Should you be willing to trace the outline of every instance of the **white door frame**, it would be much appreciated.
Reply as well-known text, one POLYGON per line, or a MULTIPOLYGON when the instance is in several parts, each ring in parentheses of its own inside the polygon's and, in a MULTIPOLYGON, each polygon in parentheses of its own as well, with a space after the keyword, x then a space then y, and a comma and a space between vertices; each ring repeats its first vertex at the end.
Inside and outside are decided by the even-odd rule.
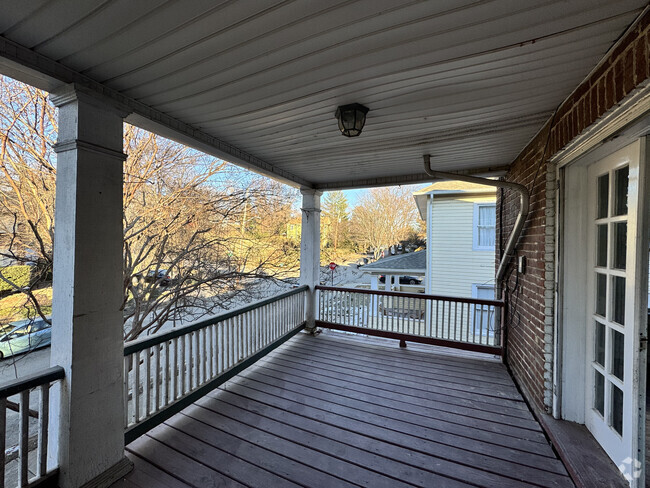
MULTIPOLYGON (((585 423, 585 390, 586 374, 593 374, 588 370, 585 358, 591 352, 587 332, 587 305, 589 299, 584 281, 575 277, 587 277, 589 262, 585 257, 584 245, 591 230, 591 223, 586 219, 587 185, 587 167, 622 147, 620 140, 613 144, 605 144, 559 169, 560 194, 558 199, 557 270, 558 290, 557 294, 554 405, 554 413, 556 417, 581 423, 585 423), (562 395, 562 391, 570 391, 571 395, 562 395)), ((634 289, 635 304, 634 320, 637 330, 632 336, 634 356, 631 360, 638 366, 633 376, 634 390, 638 393, 629 412, 639 411, 639 415, 628 413, 627 428, 638 433, 633 439, 632 452, 643 453, 646 422, 640 417, 645 416, 645 349, 645 342, 639 339, 647 337, 646 319, 648 273, 648 252, 640 252, 634 267, 635 284, 634 289)), ((646 194, 650 188, 648 184, 646 138, 636 138, 640 161, 638 179, 638 203, 636 211, 639 217, 638 232, 633 241, 637 249, 648 246, 648 201, 646 194)), ((632 462, 629 467, 623 469, 633 470, 634 466, 632 462)), ((630 483, 636 487, 636 479, 630 483)))

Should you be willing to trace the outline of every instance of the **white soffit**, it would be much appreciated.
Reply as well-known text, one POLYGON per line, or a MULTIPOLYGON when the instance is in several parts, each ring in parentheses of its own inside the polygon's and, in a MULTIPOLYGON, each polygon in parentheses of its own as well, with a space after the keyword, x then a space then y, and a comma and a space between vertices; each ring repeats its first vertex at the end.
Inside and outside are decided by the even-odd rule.
POLYGON ((233 161, 298 185, 330 188, 429 180, 422 172, 422 155, 429 153, 437 170, 469 172, 508 165, 564 99, 585 77, 647 4, 638 0, 478 1, 462 0, 410 1, 382 0, 256 1, 72 0, 38 0, 3 2, 0 6, 0 72, 52 89, 52 80, 81 83, 129 102, 135 112, 131 120, 233 161), (338 105, 359 102, 371 108, 362 136, 349 139, 339 135, 333 113, 338 105), (42 80, 34 72, 46 73, 42 80))

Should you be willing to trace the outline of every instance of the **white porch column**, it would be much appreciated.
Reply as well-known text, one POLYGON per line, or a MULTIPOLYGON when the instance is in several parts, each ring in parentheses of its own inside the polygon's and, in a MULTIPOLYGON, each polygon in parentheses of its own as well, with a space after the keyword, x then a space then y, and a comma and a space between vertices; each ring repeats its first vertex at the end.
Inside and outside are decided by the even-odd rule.
POLYGON ((57 160, 53 293, 53 317, 51 363, 65 368, 65 379, 62 383, 60 404, 53 402, 50 456, 57 458, 60 467, 59 484, 60 488, 77 488, 83 486, 102 487, 107 486, 129 470, 131 465, 124 455, 123 340, 122 296, 123 276, 123 192, 123 117, 127 114, 75 86, 70 85, 52 94, 51 99, 59 109, 59 132, 56 146, 57 160))
MULTIPOLYGON (((374 317, 378 315, 378 295, 371 295, 371 298, 369 302, 370 307, 370 311, 369 316, 374 317)), ((370 289, 377 291, 379 290, 378 284, 379 286, 379 276, 375 274, 370 274, 370 289)))
MULTIPOLYGON (((433 194, 428 194, 427 199, 426 239, 426 270, 424 279, 425 283, 425 294, 432 294, 433 268, 433 198, 434 198, 433 194)), ((428 338, 432 336, 433 326, 433 321, 439 319, 434 314, 432 301, 427 301, 427 305, 425 311, 425 334, 428 338)))
POLYGON ((306 328, 313 330, 315 327, 316 303, 316 295, 314 287, 319 284, 320 270, 320 199, 322 192, 311 189, 300 189, 303 196, 302 209, 301 246, 300 249, 300 285, 309 285, 310 289, 307 305, 307 321, 306 328))

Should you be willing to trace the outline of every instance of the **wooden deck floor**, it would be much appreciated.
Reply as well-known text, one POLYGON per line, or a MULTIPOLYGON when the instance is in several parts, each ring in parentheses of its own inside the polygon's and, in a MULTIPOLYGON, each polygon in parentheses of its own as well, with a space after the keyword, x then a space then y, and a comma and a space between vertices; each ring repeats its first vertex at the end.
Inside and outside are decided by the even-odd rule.
POLYGON ((248 370, 129 445, 126 449, 136 468, 114 488, 190 487, 332 487, 367 486, 374 488, 412 486, 435 488, 469 486, 494 487, 573 487, 562 463, 558 460, 504 368, 498 361, 469 354, 439 354, 434 347, 397 348, 397 341, 385 342, 336 334, 313 336, 299 334, 248 370))

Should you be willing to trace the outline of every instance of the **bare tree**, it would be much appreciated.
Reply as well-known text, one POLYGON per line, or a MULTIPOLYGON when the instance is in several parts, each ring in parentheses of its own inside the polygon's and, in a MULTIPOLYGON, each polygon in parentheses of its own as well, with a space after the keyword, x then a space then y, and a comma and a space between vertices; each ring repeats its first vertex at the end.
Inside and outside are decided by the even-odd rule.
POLYGON ((52 148, 56 138, 56 112, 54 107, 48 103, 46 93, 26 85, 21 84, 0 76, 0 255, 16 263, 34 265, 30 285, 26 287, 14 283, 0 272, 0 278, 25 294, 29 303, 41 317, 45 315, 34 291, 42 281, 51 276, 52 256, 55 171, 52 148))
MULTIPOLYGON (((297 254, 283 250, 277 229, 282 219, 289 218, 294 194, 262 179, 246 174, 219 160, 132 126, 125 125, 124 144, 127 157, 124 167, 124 301, 125 339, 133 339, 145 332, 155 332, 171 320, 192 319, 230 305, 235 299, 254 293, 252 285, 260 280, 282 277, 297 265, 297 254)), ((51 276, 56 166, 52 146, 56 139, 56 109, 48 103, 46 93, 0 76, 0 235, 0 255, 20 263, 33 263, 38 271, 26 289, 13 283, 15 290, 27 295, 39 314, 46 317, 33 290, 48 285, 51 276)))
POLYGON ((353 234, 358 243, 372 250, 377 258, 382 249, 386 249, 402 240, 406 239, 416 226, 419 216, 410 189, 403 187, 384 187, 370 190, 360 198, 352 213, 351 225, 353 234))

